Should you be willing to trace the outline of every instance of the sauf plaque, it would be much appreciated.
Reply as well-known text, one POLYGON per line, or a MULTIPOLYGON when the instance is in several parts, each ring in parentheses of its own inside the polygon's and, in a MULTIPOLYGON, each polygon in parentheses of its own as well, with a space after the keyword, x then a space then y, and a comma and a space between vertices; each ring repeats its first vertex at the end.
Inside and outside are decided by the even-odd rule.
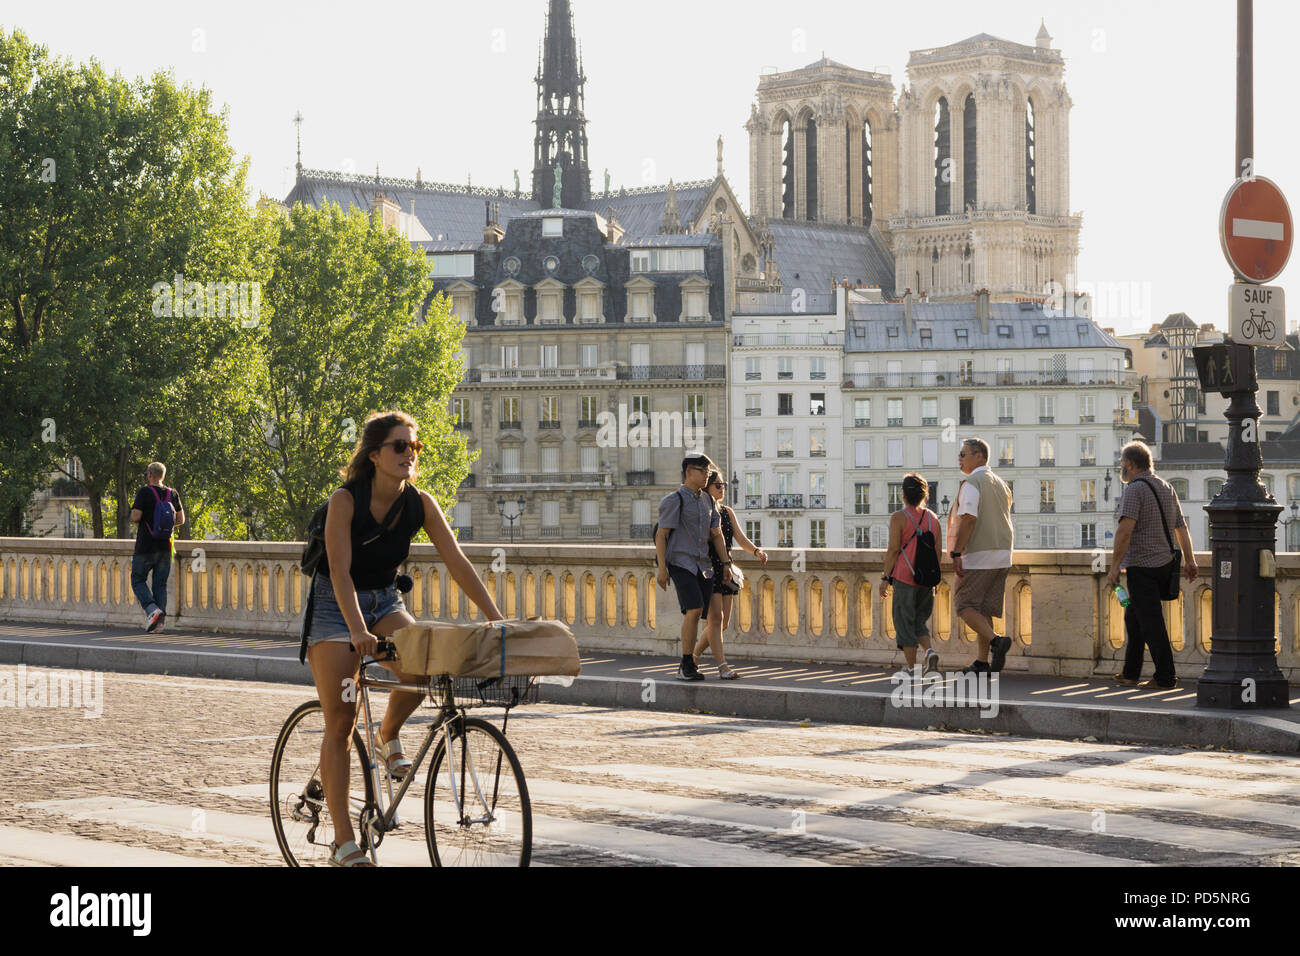
POLYGON ((1280 346, 1284 345, 1285 325, 1285 299, 1283 287, 1239 282, 1229 287, 1230 334, 1234 342, 1255 346, 1280 346))

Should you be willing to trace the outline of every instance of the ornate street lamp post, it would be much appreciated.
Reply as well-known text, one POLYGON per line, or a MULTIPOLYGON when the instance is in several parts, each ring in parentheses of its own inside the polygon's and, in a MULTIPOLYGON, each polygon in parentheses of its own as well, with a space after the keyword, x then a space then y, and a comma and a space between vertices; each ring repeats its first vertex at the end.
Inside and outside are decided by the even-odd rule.
POLYGON ((516 521, 520 520, 525 510, 526 502, 522 495, 516 500, 517 510, 513 515, 507 515, 505 512, 506 501, 503 497, 499 497, 496 502, 499 515, 510 524, 508 526, 510 541, 512 545, 516 521))

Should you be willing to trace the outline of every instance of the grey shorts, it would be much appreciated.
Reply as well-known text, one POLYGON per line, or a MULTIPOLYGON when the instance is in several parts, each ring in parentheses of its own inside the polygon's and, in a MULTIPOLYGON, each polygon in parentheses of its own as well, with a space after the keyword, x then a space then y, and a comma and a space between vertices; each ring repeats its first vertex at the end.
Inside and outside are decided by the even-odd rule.
MULTIPOLYGON (((324 642, 350 642, 350 632, 336 599, 332 583, 328 577, 318 576, 315 583, 311 626, 307 641, 308 647, 324 642)), ((373 590, 357 590, 357 598, 366 628, 372 631, 377 622, 393 612, 406 610, 400 594, 395 587, 373 590)))
POLYGON ((1010 568, 968 570, 959 578, 954 595, 955 610, 959 613, 964 610, 971 609, 990 619, 1002 617, 1006 582, 1010 568))
POLYGON ((918 639, 929 636, 927 622, 933 610, 934 598, 933 588, 910 585, 895 580, 893 584, 892 615, 898 649, 918 646, 918 639))

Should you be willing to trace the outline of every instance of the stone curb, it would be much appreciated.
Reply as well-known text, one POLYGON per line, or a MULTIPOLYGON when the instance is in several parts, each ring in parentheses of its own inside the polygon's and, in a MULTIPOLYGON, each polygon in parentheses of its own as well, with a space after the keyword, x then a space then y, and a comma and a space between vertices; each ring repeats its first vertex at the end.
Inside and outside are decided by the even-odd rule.
MULTIPOLYGON (((591 676, 576 678, 572 686, 542 685, 541 696, 546 702, 671 712, 685 712, 758 719, 870 725, 903 729, 943 729, 1065 739, 1094 738, 1099 742, 1223 748, 1300 755, 1300 724, 1264 715, 1219 711, 1171 711, 1048 702, 999 701, 996 713, 985 717, 977 706, 895 706, 889 692, 862 692, 725 685, 716 681, 690 683, 673 680, 591 676)), ((250 680, 310 686, 310 670, 293 658, 155 649, 142 649, 0 640, 0 664, 8 664, 250 680)))

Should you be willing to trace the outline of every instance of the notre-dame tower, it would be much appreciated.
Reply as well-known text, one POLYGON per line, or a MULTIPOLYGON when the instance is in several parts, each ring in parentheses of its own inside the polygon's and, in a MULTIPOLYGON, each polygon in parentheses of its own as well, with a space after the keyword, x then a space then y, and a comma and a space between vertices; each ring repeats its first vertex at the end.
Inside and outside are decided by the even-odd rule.
POLYGON ((590 198, 590 177, 584 101, 585 76, 575 36, 569 0, 550 0, 543 50, 540 54, 536 79, 538 94, 532 197, 543 208, 553 207, 554 167, 558 164, 562 170, 561 207, 571 209, 584 209, 590 198))

